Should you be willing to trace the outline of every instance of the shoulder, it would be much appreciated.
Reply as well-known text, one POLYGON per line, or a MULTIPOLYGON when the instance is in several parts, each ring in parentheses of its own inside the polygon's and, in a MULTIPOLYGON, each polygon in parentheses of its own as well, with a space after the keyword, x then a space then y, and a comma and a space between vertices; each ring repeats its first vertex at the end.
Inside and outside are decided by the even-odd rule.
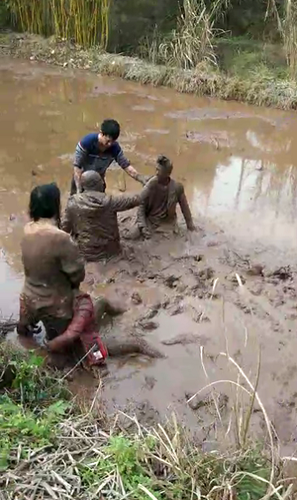
POLYGON ((85 136, 79 141, 78 146, 82 147, 83 149, 87 150, 94 145, 94 143, 98 142, 98 134, 96 133, 90 133, 85 136))
POLYGON ((122 151, 122 149, 120 145, 117 141, 115 141, 110 148, 110 152, 112 155, 112 156, 116 158, 122 151))
POLYGON ((62 229, 58 229, 55 235, 55 242, 56 252, 58 256, 67 254, 69 252, 76 251, 77 249, 77 245, 75 241, 73 239, 70 233, 67 232, 62 229))
POLYGON ((151 177, 145 185, 145 188, 150 189, 154 188, 158 183, 158 180, 156 176, 152 176, 154 177, 151 177))
POLYGON ((172 180, 172 182, 174 186, 175 191, 179 197, 180 196, 183 194, 184 194, 184 187, 182 183, 174 180, 172 180))
POLYGON ((61 242, 66 244, 70 242, 71 240, 70 234, 61 229, 57 228, 56 227, 55 234, 56 239, 61 241, 61 242))

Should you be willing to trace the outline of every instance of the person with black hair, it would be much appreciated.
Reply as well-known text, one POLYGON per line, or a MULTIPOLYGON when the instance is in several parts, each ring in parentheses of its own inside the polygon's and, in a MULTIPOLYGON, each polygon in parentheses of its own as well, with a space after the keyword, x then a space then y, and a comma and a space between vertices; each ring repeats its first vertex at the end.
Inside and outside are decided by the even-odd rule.
POLYGON ((35 187, 30 194, 29 213, 31 221, 25 226, 21 246, 22 258, 25 277, 24 284, 20 299, 20 318, 18 329, 20 334, 30 330, 30 326, 35 325, 41 320, 44 324, 47 334, 50 339, 65 329, 73 315, 73 302, 75 290, 79 289, 80 283, 84 280, 85 274, 84 260, 80 255, 78 247, 68 234, 60 229, 60 191, 55 183, 35 187))
POLYGON ((176 206, 179 204, 186 223, 187 228, 191 231, 195 230, 190 208, 185 194, 183 185, 170 177, 173 169, 172 162, 165 156, 161 155, 157 158, 156 171, 156 175, 150 179, 143 190, 142 199, 141 203, 138 209, 137 218, 137 225, 135 237, 140 233, 145 237, 149 237, 160 226, 165 223, 176 223, 176 206))
POLYGON ((70 194, 72 195, 82 190, 81 183, 81 176, 84 171, 93 170, 99 173, 104 183, 104 191, 105 189, 105 175, 108 168, 114 160, 130 177, 145 185, 147 178, 143 175, 139 174, 135 168, 131 165, 129 160, 125 156, 117 140, 120 134, 120 125, 115 119, 105 119, 101 125, 99 133, 91 133, 87 135, 77 143, 73 164, 74 168, 70 194))

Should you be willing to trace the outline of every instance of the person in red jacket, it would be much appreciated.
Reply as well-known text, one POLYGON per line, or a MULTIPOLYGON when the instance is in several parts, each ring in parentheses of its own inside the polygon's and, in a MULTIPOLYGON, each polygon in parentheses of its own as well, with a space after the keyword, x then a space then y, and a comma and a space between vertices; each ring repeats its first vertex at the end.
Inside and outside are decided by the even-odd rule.
POLYGON ((36 187, 31 191, 29 210, 31 221, 25 227, 21 246, 25 277, 25 281, 20 298, 20 316, 17 329, 19 335, 32 336, 39 332, 40 328, 36 326, 40 321, 44 325, 46 333, 46 343, 51 351, 59 352, 80 340, 82 347, 87 348, 87 357, 90 365, 104 361, 107 354, 98 334, 97 320, 105 313, 118 313, 123 311, 116 310, 106 299, 101 299, 96 312, 90 295, 79 292, 79 287, 85 276, 85 266, 76 244, 68 234, 60 229, 60 190, 54 183, 36 187))

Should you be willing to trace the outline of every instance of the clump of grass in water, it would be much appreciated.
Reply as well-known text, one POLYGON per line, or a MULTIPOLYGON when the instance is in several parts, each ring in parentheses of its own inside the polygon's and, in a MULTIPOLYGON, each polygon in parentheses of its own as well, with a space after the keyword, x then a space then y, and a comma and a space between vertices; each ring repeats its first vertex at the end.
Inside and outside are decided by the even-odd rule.
POLYGON ((24 32, 47 35, 55 35, 67 39, 71 39, 83 47, 89 47, 99 44, 102 49, 106 48, 108 42, 109 30, 109 16, 110 0, 7 0, 7 4, 12 16, 13 24, 24 32))

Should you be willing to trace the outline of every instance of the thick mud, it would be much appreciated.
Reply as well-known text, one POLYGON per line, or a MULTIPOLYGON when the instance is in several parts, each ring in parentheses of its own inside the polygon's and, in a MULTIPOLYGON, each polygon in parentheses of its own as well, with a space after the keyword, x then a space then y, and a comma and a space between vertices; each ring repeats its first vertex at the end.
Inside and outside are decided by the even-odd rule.
MULTIPOLYGON (((149 359, 141 357, 126 357, 108 360, 109 374, 104 378, 103 403, 109 413, 117 409, 137 414, 146 424, 174 412, 203 439, 206 447, 211 446, 210 429, 214 430, 217 417, 208 390, 187 405, 189 397, 214 380, 237 380, 237 372, 220 353, 228 352, 255 383, 259 350, 261 354, 260 396, 274 425, 284 451, 294 453, 296 437, 297 367, 296 363, 297 341, 295 330, 297 316, 296 285, 297 259, 296 196, 297 114, 262 109, 177 94, 170 90, 158 89, 74 71, 53 69, 31 62, 12 62, 2 59, 0 63, 1 146, 0 153, 0 245, 2 249, 0 268, 1 311, 3 316, 17 316, 18 294, 23 280, 19 245, 26 214, 29 192, 35 184, 56 180, 66 199, 71 177, 71 159, 77 140, 86 133, 96 129, 105 116, 116 117, 122 124, 121 144, 134 165, 145 174, 153 174, 155 157, 162 152, 174 161, 174 177, 183 182, 199 231, 189 234, 180 220, 180 235, 156 235, 153 241, 137 242, 123 241, 124 256, 105 263, 88 265, 84 288, 96 296, 103 294, 111 298, 122 298, 129 311, 103 326, 103 334, 125 338, 129 334, 143 337, 165 354, 163 359, 149 359), (239 286, 236 272, 244 285, 239 286)), ((140 187, 116 167, 107 175, 108 191, 135 191, 140 187)), ((89 397, 94 397, 98 382, 87 373, 79 372, 72 382, 73 390, 89 397)), ((219 413, 229 419, 234 399, 230 384, 221 382, 217 389, 219 413)), ((255 434, 262 432, 263 424, 256 407, 252 422, 255 434)), ((133 212, 122 217, 121 228, 129 226, 133 220, 133 212)))

